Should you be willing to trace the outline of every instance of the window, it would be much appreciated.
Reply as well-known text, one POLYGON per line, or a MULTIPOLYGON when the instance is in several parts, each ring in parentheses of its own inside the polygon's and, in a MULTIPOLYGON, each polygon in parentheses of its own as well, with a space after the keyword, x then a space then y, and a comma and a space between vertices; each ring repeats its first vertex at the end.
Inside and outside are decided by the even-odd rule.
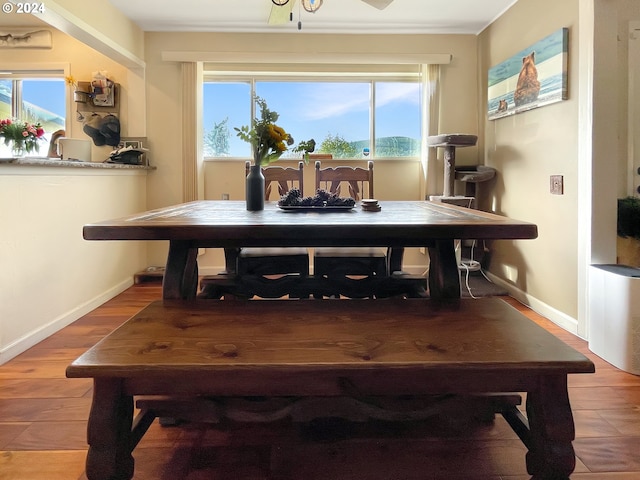
POLYGON ((419 156, 420 152, 421 119, 420 104, 420 87, 418 83, 379 82, 375 83, 375 108, 374 112, 376 139, 375 147, 376 157, 406 157, 419 156))
POLYGON ((264 98, 270 109, 279 113, 278 123, 294 138, 295 143, 314 138, 317 144, 316 153, 332 153, 335 158, 379 158, 420 157, 420 83, 417 75, 407 76, 399 80, 367 79, 362 75, 338 78, 328 75, 324 77, 279 79, 260 76, 226 78, 222 75, 205 75, 203 91, 204 105, 205 157, 235 157, 246 158, 251 156, 250 145, 237 138, 234 128, 250 124, 253 94, 264 98))
MULTIPOLYGON (((40 155, 46 155, 49 141, 52 133, 61 129, 65 129, 66 103, 66 94, 65 83, 62 72, 24 73, 14 72, 0 76, 0 119, 13 118, 32 123, 40 123, 45 131, 44 139, 40 143, 40 155)), ((10 148, 0 141, 0 156, 10 155, 10 148)))

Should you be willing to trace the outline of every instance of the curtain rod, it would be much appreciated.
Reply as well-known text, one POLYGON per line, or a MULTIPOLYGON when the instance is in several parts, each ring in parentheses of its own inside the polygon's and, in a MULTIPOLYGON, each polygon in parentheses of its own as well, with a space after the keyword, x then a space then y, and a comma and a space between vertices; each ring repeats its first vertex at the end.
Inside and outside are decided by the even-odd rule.
POLYGON ((337 64, 449 64, 452 60, 452 54, 418 53, 374 53, 306 52, 217 52, 195 51, 162 51, 162 60, 169 62, 201 62, 224 63, 250 63, 254 64, 267 63, 294 63, 337 64))

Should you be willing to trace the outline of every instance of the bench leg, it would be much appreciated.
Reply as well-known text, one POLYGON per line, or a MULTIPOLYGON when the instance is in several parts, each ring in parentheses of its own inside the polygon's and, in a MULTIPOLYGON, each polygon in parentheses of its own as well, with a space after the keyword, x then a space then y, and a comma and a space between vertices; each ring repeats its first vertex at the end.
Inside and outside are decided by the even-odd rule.
POLYGON ((536 391, 528 392, 526 404, 527 415, 530 429, 530 443, 526 459, 528 473, 539 479, 551 480, 568 479, 575 467, 575 454, 572 443, 575 437, 575 428, 568 396, 566 375, 542 377, 539 382, 539 387, 536 391))
POLYGON ((87 432, 89 448, 86 463, 86 475, 89 480, 129 480, 133 477, 134 467, 134 460, 131 454, 132 449, 131 434, 133 415, 133 397, 122 395, 122 380, 110 378, 95 378, 94 383, 93 399, 88 424, 87 432))

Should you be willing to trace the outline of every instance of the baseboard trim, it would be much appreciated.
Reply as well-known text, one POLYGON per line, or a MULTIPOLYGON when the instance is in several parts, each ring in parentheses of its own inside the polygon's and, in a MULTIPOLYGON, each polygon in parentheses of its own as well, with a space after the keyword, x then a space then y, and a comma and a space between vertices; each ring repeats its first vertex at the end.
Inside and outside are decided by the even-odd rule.
POLYGON ((507 290, 511 296, 530 308, 537 313, 543 316, 562 328, 575 335, 578 336, 578 324, 577 319, 573 318, 541 301, 535 297, 521 290, 509 283, 494 275, 489 272, 485 272, 491 281, 507 290))
POLYGON ((133 285, 133 278, 128 278, 99 295, 52 320, 48 323, 28 333, 0 350, 0 366, 63 328, 67 326, 98 307, 133 285))

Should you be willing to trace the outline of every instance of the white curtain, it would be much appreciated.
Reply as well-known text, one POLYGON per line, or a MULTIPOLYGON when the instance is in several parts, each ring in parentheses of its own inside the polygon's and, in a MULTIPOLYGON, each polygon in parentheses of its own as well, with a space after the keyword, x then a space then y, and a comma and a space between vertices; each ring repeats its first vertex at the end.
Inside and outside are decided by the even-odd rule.
POLYGON ((421 159, 423 178, 423 199, 428 195, 435 195, 437 186, 437 149, 427 147, 427 136, 438 135, 439 125, 439 94, 440 72, 440 65, 436 64, 421 64, 421 71, 422 90, 421 107, 422 116, 421 129, 421 159))
POLYGON ((182 124, 183 200, 185 202, 202 199, 204 195, 204 180, 202 146, 202 107, 203 71, 201 62, 184 62, 182 66, 182 124))

